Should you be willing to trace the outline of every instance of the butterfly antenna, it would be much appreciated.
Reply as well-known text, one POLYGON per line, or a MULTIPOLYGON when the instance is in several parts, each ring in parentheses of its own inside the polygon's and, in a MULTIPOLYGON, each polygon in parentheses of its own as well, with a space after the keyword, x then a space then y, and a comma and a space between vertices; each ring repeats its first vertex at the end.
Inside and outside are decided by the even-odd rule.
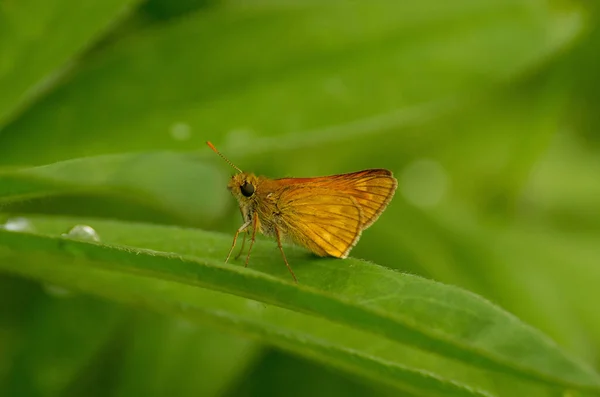
POLYGON ((243 171, 236 166, 221 153, 220 153, 210 141, 206 141, 207 145, 216 153, 223 159, 231 166, 235 169, 240 173, 243 173, 243 171))

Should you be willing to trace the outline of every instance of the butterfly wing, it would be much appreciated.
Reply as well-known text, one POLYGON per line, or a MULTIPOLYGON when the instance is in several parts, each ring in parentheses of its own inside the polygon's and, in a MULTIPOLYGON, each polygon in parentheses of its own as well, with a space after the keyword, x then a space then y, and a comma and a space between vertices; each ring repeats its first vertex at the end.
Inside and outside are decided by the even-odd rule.
POLYGON ((339 186, 339 190, 352 197, 356 200, 361 207, 363 214, 362 230, 366 229, 376 221, 387 206, 393 197, 397 186, 397 181, 389 170, 381 169, 374 169, 336 176, 340 181, 339 186))
POLYGON ((373 169, 348 174, 311 178, 285 178, 274 181, 282 188, 278 201, 281 222, 286 234, 299 244, 322 256, 328 255, 345 259, 360 237, 361 232, 376 220, 392 198, 398 183, 390 171, 382 169, 373 169))
POLYGON ((373 224, 387 206, 393 197, 397 186, 397 181, 393 176, 392 172, 385 169, 370 169, 366 170, 345 174, 311 178, 285 178, 275 180, 284 186, 318 187, 332 189, 339 193, 353 197, 361 207, 363 211, 363 218, 362 229, 364 230, 373 224))
POLYGON ((361 236, 362 211, 356 200, 346 195, 340 194, 330 189, 317 187, 294 187, 285 190, 279 203, 280 213, 280 225, 285 235, 291 238, 294 242, 307 248, 319 256, 331 256, 345 258, 361 236))

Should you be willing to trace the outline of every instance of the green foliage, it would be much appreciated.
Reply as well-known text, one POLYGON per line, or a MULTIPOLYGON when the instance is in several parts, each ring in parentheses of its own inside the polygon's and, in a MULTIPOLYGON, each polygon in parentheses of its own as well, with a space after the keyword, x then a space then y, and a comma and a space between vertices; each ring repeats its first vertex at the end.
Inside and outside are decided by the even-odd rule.
POLYGON ((0 395, 15 396, 313 396, 600 396, 600 320, 595 303, 599 301, 600 259, 599 163, 596 128, 598 36, 597 9, 577 1, 455 0, 345 2, 204 0, 92 1, 87 2, 26 0, 0 3, 0 255, 0 395), (284 246, 300 284, 294 284, 273 241, 258 239, 247 269, 240 260, 223 263, 240 220, 234 200, 226 190, 228 166, 203 145, 209 139, 240 168, 273 177, 325 175, 378 167, 390 168, 400 180, 396 197, 346 260, 314 257, 298 247, 284 246))

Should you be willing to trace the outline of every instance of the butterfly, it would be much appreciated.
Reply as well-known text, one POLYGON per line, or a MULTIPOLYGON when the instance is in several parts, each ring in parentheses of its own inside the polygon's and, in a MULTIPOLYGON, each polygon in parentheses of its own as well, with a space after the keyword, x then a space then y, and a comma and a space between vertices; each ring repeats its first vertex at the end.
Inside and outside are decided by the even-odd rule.
POLYGON ((284 253, 282 242, 288 240, 309 250, 319 256, 346 258, 359 240, 362 232, 376 221, 392 199, 397 187, 397 181, 393 176, 392 172, 386 169, 372 169, 337 175, 307 178, 290 178, 272 179, 242 171, 217 150, 212 143, 207 142, 208 146, 239 172, 229 180, 228 188, 239 204, 243 223, 236 231, 231 248, 224 262, 228 262, 235 247, 240 233, 245 233, 239 255, 243 252, 247 234, 252 234, 245 263, 247 267, 257 232, 275 238, 284 261, 295 282, 297 279, 284 253))

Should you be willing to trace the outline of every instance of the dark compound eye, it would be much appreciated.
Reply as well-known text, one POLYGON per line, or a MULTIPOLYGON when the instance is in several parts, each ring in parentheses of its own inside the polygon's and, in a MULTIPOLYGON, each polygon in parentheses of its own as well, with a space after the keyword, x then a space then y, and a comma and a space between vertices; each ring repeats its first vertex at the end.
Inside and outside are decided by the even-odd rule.
POLYGON ((255 190, 255 187, 251 184, 247 182, 244 182, 244 183, 240 188, 242 194, 246 197, 250 197, 254 194, 255 190))

